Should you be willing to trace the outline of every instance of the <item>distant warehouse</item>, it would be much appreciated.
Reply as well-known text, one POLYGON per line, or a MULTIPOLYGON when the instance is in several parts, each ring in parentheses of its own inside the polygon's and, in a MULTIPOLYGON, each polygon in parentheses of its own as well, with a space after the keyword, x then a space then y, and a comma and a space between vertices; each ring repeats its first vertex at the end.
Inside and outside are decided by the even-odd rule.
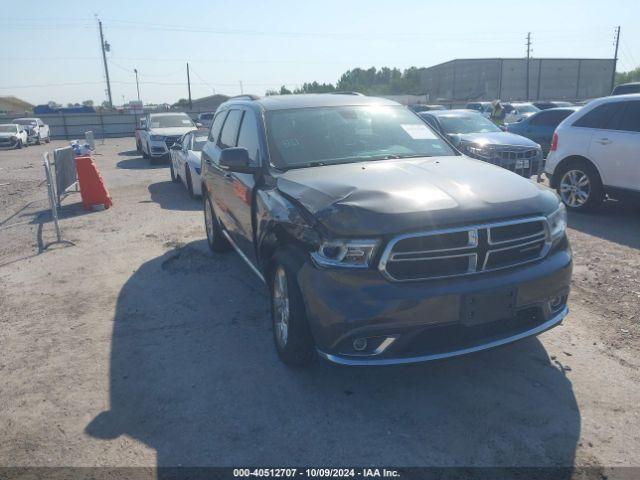
POLYGON ((614 65, 613 59, 584 59, 532 58, 529 62, 529 92, 527 96, 527 60, 522 58, 512 59, 500 58, 488 59, 457 59, 431 67, 422 70, 421 84, 423 93, 427 94, 430 101, 443 101, 458 102, 476 100, 492 100, 498 98, 505 100, 535 100, 539 99, 552 100, 581 100, 609 95, 614 65))

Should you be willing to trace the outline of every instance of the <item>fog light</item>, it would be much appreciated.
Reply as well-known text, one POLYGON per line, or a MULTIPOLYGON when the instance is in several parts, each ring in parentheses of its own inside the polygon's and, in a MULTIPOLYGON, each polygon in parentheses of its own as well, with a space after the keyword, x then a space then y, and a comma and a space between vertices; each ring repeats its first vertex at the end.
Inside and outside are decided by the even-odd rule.
POLYGON ((362 351, 366 349, 368 344, 367 339, 365 338, 358 338, 353 341, 353 346, 354 350, 358 351, 362 351))
POLYGON ((558 311, 563 305, 564 303, 564 297, 562 296, 557 296, 552 298, 549 302, 549 306, 551 311, 554 312, 558 311))

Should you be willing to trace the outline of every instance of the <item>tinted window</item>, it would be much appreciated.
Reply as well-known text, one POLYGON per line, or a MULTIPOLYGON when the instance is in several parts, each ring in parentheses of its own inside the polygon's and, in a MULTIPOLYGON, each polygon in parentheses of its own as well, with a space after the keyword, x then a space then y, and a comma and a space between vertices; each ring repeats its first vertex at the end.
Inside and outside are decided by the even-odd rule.
POLYGON ((468 114, 470 115, 450 116, 440 116, 439 119, 443 131, 447 134, 467 134, 476 133, 501 132, 501 129, 492 122, 480 114, 468 114))
POLYGON ((536 115, 530 120, 530 124, 544 126, 555 127, 572 113, 571 111, 546 111, 536 115))
POLYGON ((217 114, 213 122, 209 136, 209 141, 216 143, 221 129, 225 119, 228 112, 224 111, 217 114))
POLYGON ((616 102, 614 103, 609 103, 601 105, 590 111, 573 123, 573 126, 580 127, 605 129, 610 128, 615 115, 621 113, 624 106, 624 102, 616 102))
POLYGON ((259 144, 259 133, 256 118, 252 111, 245 111, 240 129, 237 146, 239 147, 246 148, 253 165, 259 165, 259 144))
POLYGON ((416 115, 404 107, 384 106, 345 106, 340 107, 306 108, 287 110, 276 110, 267 112, 267 127, 270 156, 275 166, 282 168, 299 168, 308 166, 399 158, 430 156, 451 156, 456 154, 447 143, 416 115))
POLYGON ((638 84, 621 85, 615 86, 614 91, 613 90, 612 95, 620 95, 625 94, 640 93, 640 83, 636 83, 638 84))
POLYGON ((632 102, 626 102, 626 107, 623 113, 617 126, 617 129, 627 131, 640 132, 640 101, 634 101, 632 102))
POLYGON ((231 110, 228 115, 223 127, 218 144, 220 148, 225 149, 223 148, 235 147, 238 134, 238 130, 243 112, 240 110, 231 110))
POLYGON ((476 103, 468 103, 465 108, 470 109, 477 110, 481 110, 482 108, 482 106, 480 104, 476 103))

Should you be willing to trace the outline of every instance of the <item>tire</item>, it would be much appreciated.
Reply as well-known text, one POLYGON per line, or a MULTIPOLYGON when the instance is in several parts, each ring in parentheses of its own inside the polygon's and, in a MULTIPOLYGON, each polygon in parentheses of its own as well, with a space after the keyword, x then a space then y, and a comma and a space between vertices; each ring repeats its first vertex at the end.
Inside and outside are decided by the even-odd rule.
POLYGON ((136 140, 136 151, 139 153, 143 153, 140 141, 137 138, 136 140))
POLYGON ((203 207, 205 223, 205 228, 208 246, 212 252, 221 253, 229 251, 232 247, 222 233, 222 229, 215 214, 212 203, 208 194, 203 195, 203 207))
POLYGON ((41 140, 39 134, 38 135, 36 139, 36 143, 34 144, 39 145, 41 144, 41 140))
POLYGON ((309 326, 303 299, 301 291, 297 281, 297 273, 302 265, 301 256, 294 248, 285 247, 276 251, 270 266, 268 280, 271 302, 271 311, 274 341, 279 358, 287 365, 300 367, 309 365, 314 358, 315 353, 314 342, 309 326))
MULTIPOLYGON (((142 151, 142 157, 145 159, 150 159, 150 155, 143 149, 141 149, 142 151)), ((147 152, 149 149, 149 147, 147 143, 147 152)))
POLYGON ((15 148, 18 149, 22 149, 23 147, 23 143, 21 139, 18 139, 18 141, 15 148))
POLYGON ((50 135, 45 139, 45 143, 48 143, 46 144, 50 143, 51 139, 50 140, 50 135))
POLYGON ((175 173, 173 165, 173 163, 171 160, 170 165, 170 174, 171 180, 173 183, 177 183, 178 181, 178 179, 175 173))
POLYGON ((587 212, 595 210, 600 206, 604 199, 604 191, 601 179, 595 167, 585 161, 578 160, 568 162, 560 167, 557 178, 557 192, 568 210, 578 212, 587 212))
POLYGON ((192 178, 189 165, 187 165, 189 164, 185 165, 186 177, 187 188, 189 195, 192 199, 195 199, 196 197, 193 190, 192 178))

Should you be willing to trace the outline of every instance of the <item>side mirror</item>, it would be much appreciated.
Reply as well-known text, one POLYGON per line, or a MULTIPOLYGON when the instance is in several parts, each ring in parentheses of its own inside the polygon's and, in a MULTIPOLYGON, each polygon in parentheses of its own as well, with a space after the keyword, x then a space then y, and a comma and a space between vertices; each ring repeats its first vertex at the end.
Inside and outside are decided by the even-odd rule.
POLYGON ((198 129, 203 128, 203 124, 199 122, 196 122, 195 124, 198 129))
POLYGON ((222 150, 220 155, 219 164, 222 169, 239 173, 256 173, 259 169, 259 167, 253 166, 249 163, 251 162, 247 149, 238 147, 233 147, 222 150))
POLYGON ((179 143, 175 143, 169 148, 172 150, 181 150, 182 148, 182 147, 179 143))

